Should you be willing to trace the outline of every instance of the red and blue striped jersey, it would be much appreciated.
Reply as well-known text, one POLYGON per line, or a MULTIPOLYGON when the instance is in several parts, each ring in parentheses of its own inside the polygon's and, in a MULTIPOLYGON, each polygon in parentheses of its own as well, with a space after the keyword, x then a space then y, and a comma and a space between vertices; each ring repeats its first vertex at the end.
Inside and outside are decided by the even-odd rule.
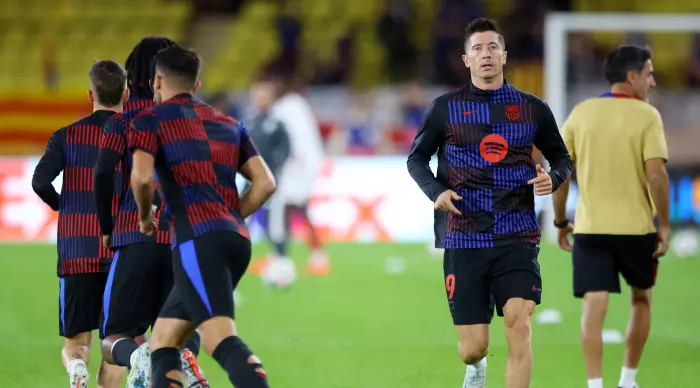
MULTIPOLYGON (((95 207, 93 191, 93 170, 97 157, 104 124, 115 112, 101 110, 54 133, 49 140, 46 150, 35 170, 32 183, 35 191, 47 204, 59 212, 58 229, 58 263, 57 270, 58 276, 103 272, 109 272, 113 251, 102 247, 101 235, 95 207), (52 182, 63 170, 63 180, 60 196, 53 187, 52 182)), ((113 209, 117 204, 117 195, 111 197, 113 209)), ((121 176, 117 175, 115 185, 121 186, 121 176)))
POLYGON ((188 94, 181 94, 140 113, 131 121, 127 136, 130 149, 140 149, 154 156, 156 172, 159 179, 159 190, 171 216, 171 235, 173 247, 209 232, 218 231, 233 231, 246 238, 250 238, 249 232, 240 213, 240 201, 236 181, 236 176, 241 166, 258 153, 245 127, 234 119, 203 103, 188 94))
MULTIPOLYGON (((140 112, 151 107, 154 102, 150 99, 131 99, 124 104, 124 112, 116 114, 105 124, 103 137, 100 146, 100 150, 110 150, 117 154, 123 166, 122 171, 122 186, 116 188, 119 198, 119 206, 117 216, 113 226, 111 243, 113 249, 136 243, 143 243, 147 242, 169 244, 170 238, 168 220, 164 206, 159 206, 155 216, 158 221, 158 231, 149 237, 139 232, 138 210, 130 183, 130 178, 132 162, 131 153, 127 152, 127 138, 126 134, 127 124, 140 112)), ((160 202, 157 196, 156 201, 160 202)))
POLYGON ((522 243, 540 243, 540 229, 534 209, 533 185, 526 183, 536 176, 536 165, 532 156, 533 146, 537 147, 551 165, 550 175, 554 192, 572 173, 572 162, 561 137, 552 113, 545 102, 506 83, 496 90, 480 90, 470 83, 460 89, 438 97, 429 109, 413 143, 407 162, 409 173, 428 197, 434 202, 441 193, 450 188, 463 198, 452 202, 462 215, 449 214, 435 211, 435 224, 436 246, 449 249, 498 247, 522 243), (438 157, 437 176, 430 170, 429 161, 436 152, 438 157))

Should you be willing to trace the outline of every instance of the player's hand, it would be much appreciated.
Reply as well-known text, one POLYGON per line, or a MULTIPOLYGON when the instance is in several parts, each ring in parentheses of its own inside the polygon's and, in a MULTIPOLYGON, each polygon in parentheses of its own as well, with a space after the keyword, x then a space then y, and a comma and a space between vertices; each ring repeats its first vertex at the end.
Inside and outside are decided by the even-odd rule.
POLYGON ((463 215, 455 206, 452 201, 455 200, 462 200, 462 197, 452 190, 448 189, 439 195, 434 204, 434 209, 440 211, 450 213, 456 215, 463 215))
POLYGON ((571 253, 573 249, 573 245, 569 236, 573 236, 574 226, 570 221, 567 226, 563 228, 557 228, 557 240, 559 247, 563 250, 571 253))
POLYGON ((653 256, 654 258, 658 258, 665 255, 668 249, 669 245, 670 230, 670 226, 660 226, 657 231, 657 235, 659 246, 653 256))
POLYGON ((547 195, 552 193, 552 182, 551 178, 548 173, 544 170, 540 164, 536 165, 537 176, 526 183, 535 185, 534 192, 535 195, 542 196, 547 195))
POLYGON ((147 236, 151 236, 155 232, 156 228, 155 212, 157 208, 155 205, 152 205, 150 212, 147 218, 139 221, 140 232, 147 236))
POLYGON ((109 235, 103 235, 102 238, 102 242, 103 248, 107 248, 106 249, 110 248, 111 244, 111 235, 107 234, 109 235))

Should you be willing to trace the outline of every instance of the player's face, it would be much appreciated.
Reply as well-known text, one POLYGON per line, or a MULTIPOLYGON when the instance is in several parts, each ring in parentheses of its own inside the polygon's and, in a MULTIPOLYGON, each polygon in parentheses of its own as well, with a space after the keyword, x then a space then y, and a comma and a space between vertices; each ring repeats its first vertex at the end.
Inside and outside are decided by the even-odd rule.
POLYGON ((503 67, 506 63, 507 53, 501 43, 499 34, 491 31, 479 32, 472 35, 466 45, 466 54, 462 56, 465 66, 469 68, 472 76, 487 80, 495 78, 501 75, 503 71, 503 67))
POLYGON ((649 89, 656 86, 654 74, 654 68, 651 60, 647 60, 644 66, 640 72, 634 75, 632 79, 632 84, 634 91, 636 97, 641 100, 646 101, 648 98, 648 93, 649 89))
POLYGON ((267 109, 274 102, 275 96, 275 90, 274 85, 268 82, 259 82, 254 85, 251 89, 251 102, 258 110, 263 111, 267 109))

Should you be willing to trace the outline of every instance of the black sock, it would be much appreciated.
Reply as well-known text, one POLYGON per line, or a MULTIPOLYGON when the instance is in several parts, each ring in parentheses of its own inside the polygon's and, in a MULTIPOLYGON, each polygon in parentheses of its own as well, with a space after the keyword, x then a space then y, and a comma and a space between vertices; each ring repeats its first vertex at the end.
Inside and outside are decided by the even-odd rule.
MULTIPOLYGON (((177 382, 167 377, 166 374, 171 371, 181 371, 180 350, 174 347, 172 348, 164 348, 158 349, 151 353, 152 372, 151 383, 151 388, 169 388, 172 383, 177 384, 177 382)), ((182 382, 178 384, 182 386, 182 382)))
POLYGON ((195 357, 199 357, 198 356, 200 349, 200 343, 201 339, 199 334, 196 330, 193 333, 187 341, 184 347, 184 348, 189 350, 193 353, 195 357))
POLYGON ((279 243, 275 243, 275 250, 278 256, 282 257, 286 257, 287 255, 287 246, 286 242, 277 242, 279 243))
POLYGON ((133 339, 129 338, 125 338, 117 341, 114 345, 112 349, 112 357, 116 365, 123 366, 131 369, 130 358, 132 353, 137 350, 139 346, 133 339))
POLYGON ((239 337, 233 336, 223 339, 213 352, 212 356, 222 367, 228 373, 230 382, 236 387, 245 388, 269 388, 267 377, 262 365, 245 343, 243 343, 239 337), (252 355, 254 358, 254 363, 248 362, 252 355))

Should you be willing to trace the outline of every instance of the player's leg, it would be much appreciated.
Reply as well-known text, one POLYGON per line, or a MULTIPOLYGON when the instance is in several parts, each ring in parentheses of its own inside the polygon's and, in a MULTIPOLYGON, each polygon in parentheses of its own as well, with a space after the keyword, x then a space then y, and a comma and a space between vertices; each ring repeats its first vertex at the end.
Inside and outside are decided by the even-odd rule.
POLYGON ((273 246, 276 258, 288 258, 288 219, 285 199, 282 193, 276 193, 269 199, 267 207, 267 229, 269 238, 273 246))
POLYGON ((622 388, 634 388, 636 384, 635 379, 645 344, 650 332, 651 320, 652 287, 655 284, 658 262, 653 256, 657 246, 657 237, 654 233, 646 236, 615 236, 619 242, 616 246, 616 260, 623 276, 631 287, 631 307, 626 336, 626 348, 624 361, 618 386, 622 388))
POLYGON ((472 249, 446 249, 443 262, 446 292, 448 304, 458 336, 458 352, 461 359, 467 366, 465 378, 463 384, 463 388, 485 388, 486 368, 486 359, 489 343, 489 325, 493 316, 493 304, 488 277, 489 258, 486 250, 472 249))
POLYGON ((257 388, 268 387, 266 375, 260 361, 242 340, 238 337, 234 320, 233 291, 244 273, 250 261, 251 247, 250 241, 233 232, 215 232, 203 235, 194 240, 180 244, 174 252, 174 264, 176 287, 181 293, 188 314, 202 334, 202 346, 227 372, 234 386, 257 388))
MULTIPOLYGON (((60 334, 64 339, 64 346, 62 352, 62 359, 69 375, 71 387, 87 387, 89 378, 87 367, 89 360, 89 351, 92 340, 92 331, 98 329, 102 307, 102 295, 108 274, 97 274, 89 274, 71 275, 60 278, 59 310, 60 318, 60 334)), ((105 386, 112 386, 119 383, 124 371, 120 368, 105 368, 103 375, 97 375, 105 382, 105 386)))
POLYGON ((539 247, 534 244, 521 244, 497 249, 499 253, 493 264, 490 273, 492 280, 492 286, 498 315, 504 317, 508 354, 506 366, 506 388, 526 388, 530 386, 533 363, 533 358, 531 340, 531 321, 535 306, 541 302, 542 283, 538 261, 539 247))
POLYGON ((620 293, 620 288, 618 272, 612 252, 609 247, 609 236, 599 235, 577 234, 574 238, 574 248, 572 257, 573 269, 573 279, 574 297, 583 298, 581 332, 581 341, 587 374, 589 388, 603 388, 602 371, 603 344, 602 339, 603 324, 607 311, 609 293, 620 293))

